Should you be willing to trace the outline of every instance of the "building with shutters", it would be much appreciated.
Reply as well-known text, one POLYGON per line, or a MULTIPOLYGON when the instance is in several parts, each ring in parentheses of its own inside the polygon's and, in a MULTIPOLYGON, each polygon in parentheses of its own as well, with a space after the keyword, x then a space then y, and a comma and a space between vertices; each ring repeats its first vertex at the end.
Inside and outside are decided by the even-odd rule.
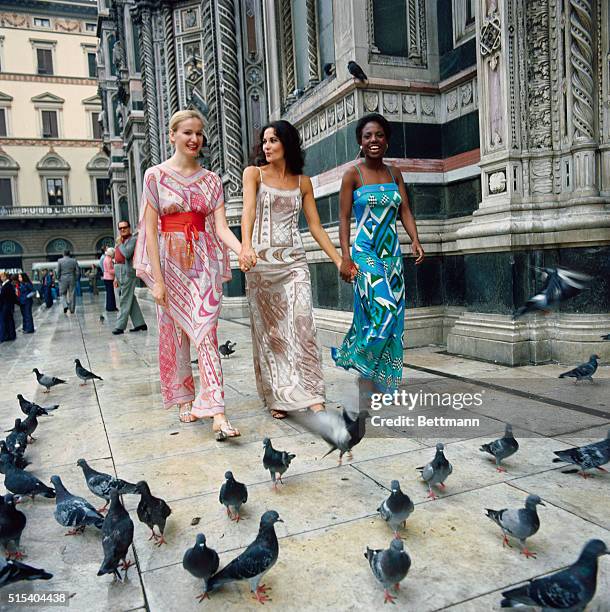
MULTIPOLYGON (((306 151, 306 173, 312 177, 320 216, 332 239, 338 244, 338 193, 342 174, 358 153, 354 130, 357 120, 368 112, 382 112, 394 129, 387 159, 402 170, 427 257, 424 265, 414 267, 405 233, 401 233, 407 297, 405 345, 443 344, 452 352, 512 365, 558 360, 571 362, 595 352, 610 359, 610 344, 599 337, 610 330, 610 5, 602 0, 99 0, 102 68, 100 73, 115 214, 135 221, 144 169, 170 156, 167 123, 172 112, 191 105, 205 112, 208 143, 204 162, 223 177, 229 222, 238 231, 241 209, 241 175, 262 122, 283 117, 298 126, 306 151), (593 286, 549 316, 513 320, 511 313, 543 285, 536 268, 559 265, 595 274, 593 286), (368 83, 356 82, 347 70, 348 60, 355 60, 368 76, 368 83)), ((319 333, 327 345, 338 342, 351 321, 352 287, 341 282, 336 270, 307 233, 304 225, 319 333)), ((226 289, 225 314, 246 312, 243 276, 237 271, 226 289)))
POLYGON ((97 79, 97 4, 91 0, 34 0, 19 2, 3 0, 0 4, 0 268, 31 270, 31 263, 56 259, 66 247, 81 259, 91 259, 100 249, 102 243, 113 242, 112 213, 108 170, 109 157, 103 146, 99 116, 101 109, 97 79))

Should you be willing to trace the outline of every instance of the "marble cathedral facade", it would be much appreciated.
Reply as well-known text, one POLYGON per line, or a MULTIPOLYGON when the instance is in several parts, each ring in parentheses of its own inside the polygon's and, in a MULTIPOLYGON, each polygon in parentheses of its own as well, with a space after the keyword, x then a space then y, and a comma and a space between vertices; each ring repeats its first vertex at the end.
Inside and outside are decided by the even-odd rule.
MULTIPOLYGON (((111 154, 111 174, 115 217, 136 220, 144 169, 170 155, 166 125, 172 112, 192 105, 207 117, 204 163, 223 178, 229 223, 238 231, 241 208, 241 172, 249 160, 259 127, 268 119, 286 118, 299 128, 307 154, 306 171, 313 179, 321 221, 338 244, 338 194, 341 175, 356 155, 355 122, 367 112, 382 112, 392 124, 393 134, 388 158, 403 171, 427 258, 417 269, 409 256, 408 238, 402 233, 407 293, 406 345, 445 344, 450 352, 516 365, 554 360, 572 362, 596 352, 605 360, 610 359, 610 344, 599 337, 610 330, 610 5, 606 0, 114 0, 99 0, 99 73, 104 112, 104 138, 111 154), (597 275, 591 288, 553 314, 514 321, 510 314, 542 285, 535 267, 562 265, 597 275), (348 60, 355 60, 368 75, 368 83, 357 83, 346 70, 348 60)), ((302 225, 311 271, 318 326, 325 345, 337 342, 351 320, 351 287, 343 283, 302 225)), ((240 313, 245 308, 243 276, 236 270, 227 290, 227 313, 240 313)))

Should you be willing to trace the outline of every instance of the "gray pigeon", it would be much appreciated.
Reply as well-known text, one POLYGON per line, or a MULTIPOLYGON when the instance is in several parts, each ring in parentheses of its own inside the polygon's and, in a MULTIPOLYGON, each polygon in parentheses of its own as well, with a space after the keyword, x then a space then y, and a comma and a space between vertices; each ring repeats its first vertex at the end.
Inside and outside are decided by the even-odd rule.
POLYGON ((183 568, 195 577, 203 580, 203 591, 197 598, 199 602, 209 597, 208 592, 208 581, 211 576, 217 572, 219 565, 219 557, 216 551, 206 546, 206 539, 204 534, 200 533, 196 536, 196 544, 191 548, 187 549, 183 557, 183 568))
POLYGON ((36 568, 16 560, 7 560, 0 555, 0 588, 20 581, 47 580, 51 579, 54 575, 44 570, 36 568))
POLYGON ((384 587, 384 604, 388 602, 394 603, 396 596, 390 594, 389 590, 393 587, 395 590, 399 590, 399 584, 406 577, 411 565, 411 560, 408 554, 404 549, 402 539, 396 538, 392 540, 388 549, 380 549, 374 550, 367 547, 364 557, 368 560, 372 572, 375 577, 384 587))
POLYGON ((573 369, 559 375, 559 378, 568 378, 570 377, 575 378, 575 382, 586 379, 592 382, 592 375, 596 372, 598 365, 597 360, 600 359, 598 355, 592 354, 587 362, 579 365, 573 369))
POLYGON ((226 508, 227 514, 231 520, 239 522, 240 518, 239 512, 241 505, 247 502, 248 494, 247 489, 245 484, 235 481, 232 471, 227 471, 225 474, 226 481, 222 484, 219 495, 219 500, 226 508))
POLYGON ((137 515, 140 521, 145 524, 150 528, 152 533, 148 540, 154 539, 156 547, 167 543, 164 537, 164 532, 167 519, 171 514, 171 508, 163 499, 154 497, 151 493, 150 489, 146 481, 139 481, 136 485, 136 492, 141 495, 140 501, 137 508, 137 515), (158 525, 160 535, 155 532, 154 527, 158 525))
POLYGON ((82 534, 88 525, 92 525, 99 529, 102 529, 104 518, 90 503, 83 498, 72 494, 65 488, 59 476, 55 475, 50 478, 57 492, 56 503, 56 508, 54 514, 55 518, 60 525, 73 528, 64 535, 77 535, 82 534))
POLYGON ((34 442, 35 440, 32 435, 38 426, 38 416, 49 416, 47 410, 41 407, 31 409, 26 419, 21 423, 22 429, 27 435, 28 441, 30 443, 34 442))
POLYGON ((422 467, 415 468, 421 472, 422 479, 428 484, 429 493, 427 497, 435 500, 437 497, 431 487, 438 484, 441 488, 445 488, 444 482, 451 473, 453 469, 451 463, 444 457, 444 444, 439 441, 436 445, 436 453, 434 459, 429 463, 422 467))
POLYGON ((266 437, 263 441, 264 452, 263 461, 263 467, 270 472, 274 488, 277 489, 277 484, 276 477, 283 485, 282 476, 290 465, 291 462, 297 455, 283 451, 279 451, 273 448, 270 439, 266 437))
POLYGON ((404 526, 408 518, 414 510, 414 505, 411 499, 401 491, 399 481, 393 480, 391 483, 391 492, 389 497, 381 504, 377 510, 381 516, 390 526, 393 529, 395 538, 400 538, 399 532, 399 528, 404 526))
POLYGON ((17 418, 14 423, 14 427, 6 438, 5 442, 7 450, 14 455, 17 455, 23 457, 27 447, 27 434, 23 427, 21 419, 17 418))
MULTIPOLYGON (((48 413, 49 412, 57 409, 60 406, 58 404, 46 406, 41 406, 33 402, 27 400, 22 394, 18 394, 17 398, 19 402, 21 410, 26 416, 29 415, 32 408, 36 408, 38 410, 43 410, 48 413)), ((41 414, 36 415, 41 417, 41 414)))
POLYGON ((518 540, 521 548, 521 553, 527 558, 531 557, 536 559, 536 553, 529 551, 524 541, 539 531, 540 523, 536 508, 537 505, 546 506, 538 495, 529 494, 526 499, 524 508, 516 509, 506 509, 498 510, 486 509, 486 516, 496 523, 502 529, 503 535, 503 546, 511 547, 508 538, 508 534, 518 540))
MULTIPOLYGON (((595 468, 603 472, 608 471, 600 466, 610 462, 610 428, 605 439, 601 441, 580 447, 565 450, 553 451, 557 458, 553 459, 553 462, 564 462, 577 465, 581 468, 580 475, 585 479, 591 476, 584 471, 595 468)), ((579 470, 563 470, 562 473, 575 473, 579 470)))
POLYGON ((596 590, 597 582, 598 558, 603 555, 610 554, 610 552, 603 541, 596 539, 588 541, 576 562, 567 568, 542 578, 534 579, 522 586, 502 592, 503 599, 500 604, 502 608, 512 608, 526 606, 536 606, 548 611, 559 610, 566 612, 582 612, 593 598, 596 590))
POLYGON ((46 485, 33 475, 17 467, 11 463, 5 455, 0 460, 2 463, 3 471, 5 475, 4 485, 7 490, 18 496, 29 495, 33 500, 37 494, 47 498, 55 498, 56 494, 54 490, 46 485))
POLYGON ((564 268, 558 267, 556 268, 534 268, 544 275, 546 283, 542 291, 529 299, 524 306, 517 309, 513 315, 513 318, 517 318, 531 312, 541 311, 547 314, 554 308, 564 301, 579 294, 586 285, 592 278, 591 276, 564 268))
POLYGON ((103 380, 102 378, 90 371, 83 367, 79 359, 74 359, 75 366, 75 370, 77 377, 84 381, 80 386, 85 386, 88 380, 103 380))
POLYGON ((279 545, 274 526, 276 522, 283 522, 276 511, 270 510, 262 514, 258 533, 255 539, 242 553, 216 574, 209 579, 207 585, 207 590, 212 591, 224 584, 235 581, 244 580, 249 580, 250 589, 255 599, 262 603, 270 600, 265 591, 271 589, 260 582, 265 573, 269 571, 277 561, 279 554, 279 545))
POLYGON ((343 407, 340 415, 335 412, 327 411, 322 411, 316 414, 316 419, 314 424, 317 428, 321 436, 331 447, 324 457, 339 449, 339 458, 338 462, 341 466, 343 454, 347 453, 350 461, 352 457, 352 448, 361 442, 365 434, 366 426, 366 419, 370 416, 368 411, 364 410, 357 413, 355 417, 353 416, 343 407))
POLYGON ((134 525, 128 513, 121 502, 118 490, 113 488, 110 492, 110 507, 102 525, 102 542, 104 557, 102 564, 97 574, 99 576, 112 573, 117 580, 122 581, 126 578, 128 569, 133 563, 126 558, 133 540, 134 530, 134 525), (119 566, 125 571, 122 579, 119 571, 119 566))
POLYGON ((364 82, 368 82, 367 76, 364 72, 360 65, 355 62, 356 61, 350 60, 347 65, 348 72, 357 80, 364 82))
POLYGON ((491 455, 495 458, 496 466, 496 470, 499 472, 506 472, 506 469, 501 466, 502 460, 511 456, 517 452, 519 448, 519 444, 513 435, 512 429, 512 425, 506 423, 505 432, 503 437, 492 442, 484 444, 480 447, 480 451, 489 453, 491 455))
POLYGON ((12 453, 9 451, 4 440, 0 440, 0 473, 5 474, 4 467, 4 463, 5 461, 11 464, 20 469, 24 469, 30 463, 21 456, 22 455, 12 453))
POLYGON ((42 392, 46 393, 50 392, 50 388, 57 385, 62 384, 66 384, 66 381, 56 377, 50 376, 43 374, 35 367, 32 371, 36 374, 37 382, 47 390, 42 392))
POLYGON ((23 553, 19 550, 21 535, 26 525, 27 520, 25 514, 15 508, 15 498, 11 493, 0 497, 0 542, 7 552, 7 557, 12 558, 19 559, 23 557, 23 553))
POLYGON ((120 494, 137 494, 136 485, 115 477, 109 474, 99 472, 90 467, 84 458, 77 459, 77 464, 83 471, 87 486, 93 494, 105 500, 105 505, 96 511, 103 513, 110 502, 110 493, 112 489, 116 488, 120 494))

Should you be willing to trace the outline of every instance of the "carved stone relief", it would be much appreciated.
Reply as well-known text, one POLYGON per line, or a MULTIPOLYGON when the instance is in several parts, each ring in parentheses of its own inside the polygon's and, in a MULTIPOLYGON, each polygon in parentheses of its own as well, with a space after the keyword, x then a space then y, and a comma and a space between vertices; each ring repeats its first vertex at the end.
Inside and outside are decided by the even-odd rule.
POLYGON ((506 174, 504 170, 500 170, 489 175, 488 184, 489 192, 495 195, 506 191, 506 174))
POLYGON ((378 110, 379 104, 379 95, 375 92, 365 92, 363 97, 364 99, 364 105, 365 109, 369 112, 374 112, 378 110))

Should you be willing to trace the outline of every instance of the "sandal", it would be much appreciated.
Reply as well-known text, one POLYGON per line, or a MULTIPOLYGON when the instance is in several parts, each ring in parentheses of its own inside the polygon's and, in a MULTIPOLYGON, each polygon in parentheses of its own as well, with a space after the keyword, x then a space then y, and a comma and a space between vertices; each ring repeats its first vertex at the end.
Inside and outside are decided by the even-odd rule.
POLYGON ((227 419, 218 425, 214 424, 212 429, 215 434, 216 441, 223 441, 229 438, 238 437, 242 434, 234 427, 231 424, 227 419))
POLYGON ((192 405, 191 401, 186 403, 178 405, 179 409, 179 421, 182 423, 190 423, 194 422, 199 419, 192 414, 192 405), (184 408, 188 408, 185 411, 184 408))
POLYGON ((281 419, 285 419, 288 415, 287 411, 271 409, 270 412, 273 418, 281 420, 281 419))

